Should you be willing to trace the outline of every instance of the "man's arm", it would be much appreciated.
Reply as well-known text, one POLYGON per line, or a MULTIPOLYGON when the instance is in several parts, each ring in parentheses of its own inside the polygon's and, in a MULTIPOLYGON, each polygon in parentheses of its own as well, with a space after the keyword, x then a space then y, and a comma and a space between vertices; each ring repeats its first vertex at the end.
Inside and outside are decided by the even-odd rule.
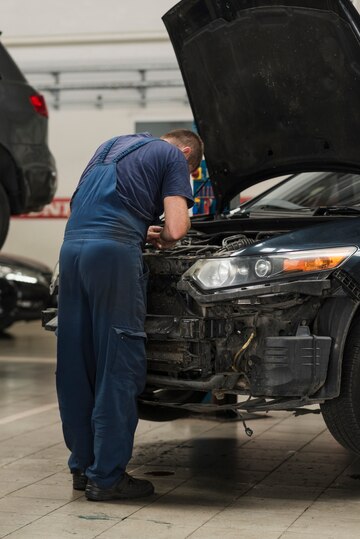
POLYGON ((165 223, 160 235, 160 240, 166 243, 172 243, 177 241, 186 235, 190 227, 190 221, 186 199, 181 196, 168 196, 164 198, 164 209, 165 223))
POLYGON ((185 198, 180 196, 169 196, 164 198, 164 206, 165 222, 164 227, 152 225, 148 229, 146 241, 150 243, 155 247, 159 249, 167 249, 173 247, 177 241, 186 235, 190 227, 190 219, 189 219, 187 203, 185 198))

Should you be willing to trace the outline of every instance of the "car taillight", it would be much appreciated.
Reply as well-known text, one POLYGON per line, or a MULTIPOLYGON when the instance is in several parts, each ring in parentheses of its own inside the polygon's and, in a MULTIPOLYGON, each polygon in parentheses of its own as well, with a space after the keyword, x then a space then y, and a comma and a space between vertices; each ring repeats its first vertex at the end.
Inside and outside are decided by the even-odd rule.
POLYGON ((48 111, 45 99, 41 94, 37 94, 30 96, 30 101, 36 112, 41 115, 47 118, 48 118, 48 111))

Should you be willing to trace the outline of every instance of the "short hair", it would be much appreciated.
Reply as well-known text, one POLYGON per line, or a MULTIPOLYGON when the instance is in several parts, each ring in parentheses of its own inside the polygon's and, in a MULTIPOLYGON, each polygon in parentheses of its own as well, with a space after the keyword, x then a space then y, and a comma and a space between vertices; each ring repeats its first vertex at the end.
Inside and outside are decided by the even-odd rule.
POLYGON ((203 141, 198 134, 190 130, 186 129, 175 129, 161 136, 162 139, 165 139, 171 142, 178 147, 182 147, 189 146, 191 149, 191 153, 188 160, 188 163, 191 170, 194 171, 200 166, 201 161, 203 157, 204 149, 203 141))

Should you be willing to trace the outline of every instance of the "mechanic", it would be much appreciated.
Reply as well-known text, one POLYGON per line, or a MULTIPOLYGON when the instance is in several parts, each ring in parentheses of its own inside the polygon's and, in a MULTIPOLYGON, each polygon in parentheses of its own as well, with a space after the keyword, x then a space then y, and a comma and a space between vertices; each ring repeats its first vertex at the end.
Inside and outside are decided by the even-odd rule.
POLYGON ((146 295, 147 273, 142 261, 142 249, 146 240, 159 249, 169 248, 186 234, 190 225, 188 210, 193 204, 190 175, 199 166, 203 152, 203 145, 199 135, 187 130, 174 130, 157 139, 146 133, 115 137, 100 146, 85 169, 71 200, 71 211, 60 254, 57 367, 56 378, 58 399, 65 443, 70 451, 69 466, 73 479, 73 489, 84 490, 87 499, 97 501, 147 496, 154 492, 152 482, 133 478, 125 470, 131 457, 135 430, 138 421, 137 398, 144 388, 146 377, 145 335, 146 295), (163 212, 166 220, 163 227, 152 225, 163 212))

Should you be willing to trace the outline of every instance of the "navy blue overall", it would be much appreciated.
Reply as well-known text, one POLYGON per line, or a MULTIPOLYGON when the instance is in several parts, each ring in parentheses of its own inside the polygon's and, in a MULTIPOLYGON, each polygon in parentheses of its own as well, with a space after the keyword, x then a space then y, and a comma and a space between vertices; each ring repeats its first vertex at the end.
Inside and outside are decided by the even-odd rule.
POLYGON ((117 178, 116 163, 126 155, 154 139, 148 138, 135 144, 109 161, 108 154, 116 139, 112 139, 97 157, 81 181, 73 199, 72 209, 60 255, 57 391, 65 441, 71 452, 69 463, 70 470, 86 471, 86 475, 103 488, 113 485, 123 474, 132 452, 134 434, 138 420, 136 399, 145 386, 146 368, 144 323, 146 311, 146 279, 142 258, 142 245, 147 232, 147 223, 127 210, 116 193, 117 178))

